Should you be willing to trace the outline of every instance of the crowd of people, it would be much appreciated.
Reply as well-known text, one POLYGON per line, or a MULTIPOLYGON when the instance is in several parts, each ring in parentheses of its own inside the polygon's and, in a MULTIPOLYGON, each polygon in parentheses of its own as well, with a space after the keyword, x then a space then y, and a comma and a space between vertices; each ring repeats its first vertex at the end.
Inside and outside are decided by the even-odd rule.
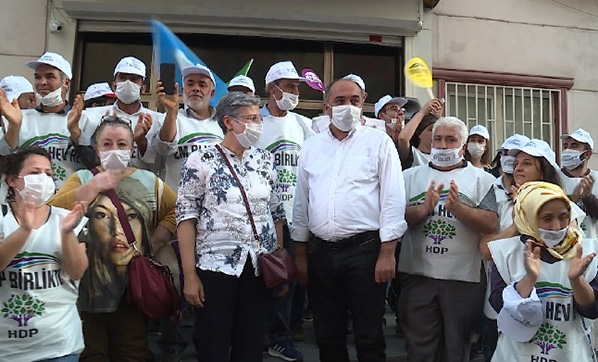
POLYGON ((485 361, 596 361, 592 320, 598 318, 598 266, 597 262, 598 176, 588 165, 595 144, 590 134, 582 128, 560 136, 564 144, 559 163, 548 142, 514 133, 494 151, 489 130, 481 123, 469 129, 461 119, 444 115, 444 100, 433 98, 408 116, 405 108, 412 99, 386 94, 375 103, 374 119, 363 115, 367 96, 365 80, 353 73, 332 82, 324 92, 323 115, 311 119, 295 112, 304 80, 290 61, 275 62, 264 77, 268 99, 261 101, 251 77, 237 76, 228 83, 228 93, 211 106, 216 84, 210 68, 200 64, 184 67, 172 94, 167 94, 161 80, 154 84, 161 113, 145 108, 140 99, 147 87, 145 63, 130 55, 115 64, 113 81, 91 84, 85 94, 66 100, 73 77, 70 64, 59 54, 49 52, 26 64, 33 72, 33 85, 23 76, 7 76, 0 81, 2 204, 0 255, 0 301, 2 307, 0 355, 11 361, 178 361, 187 344, 175 318, 149 321, 140 308, 126 298, 130 262, 137 253, 168 262, 181 283, 176 283, 195 323, 193 340, 199 362, 261 361, 264 353, 291 362, 305 359, 294 343, 305 304, 310 307, 321 362, 348 362, 347 334, 351 327, 359 362, 386 361, 384 319, 387 303, 396 312, 397 334, 405 338, 409 362, 466 362, 471 356, 473 335, 478 335, 485 361), (298 278, 277 288, 266 288, 258 261, 261 254, 284 248, 294 257, 298 278), (148 347, 148 325, 159 325, 161 356, 153 356, 148 347))

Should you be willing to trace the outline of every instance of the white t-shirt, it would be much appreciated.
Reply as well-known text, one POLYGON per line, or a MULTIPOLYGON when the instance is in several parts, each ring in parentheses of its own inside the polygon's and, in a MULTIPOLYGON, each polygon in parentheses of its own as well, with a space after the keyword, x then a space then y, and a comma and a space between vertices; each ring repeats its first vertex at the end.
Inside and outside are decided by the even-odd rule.
MULTIPOLYGON (((586 214, 586 216, 580 224, 580 228, 584 231, 586 237, 591 238, 597 238, 598 234, 597 230, 598 224, 598 219, 592 218, 590 215, 586 214)), ((581 181, 581 177, 570 177, 566 175, 561 171, 559 171, 562 187, 566 194, 571 198, 575 189, 581 181)), ((591 193, 596 197, 598 197, 598 172, 594 170, 590 170, 590 175, 594 180, 591 193)), ((581 199, 575 204, 585 212, 587 210, 581 199)))
POLYGON ((177 116, 176 125, 176 134, 172 142, 161 141, 159 134, 164 122, 164 116, 153 124, 152 128, 148 133, 147 137, 152 147, 157 154, 157 159, 156 164, 160 165, 162 170, 160 176, 172 190, 176 193, 178 189, 181 176, 181 170, 184 163, 192 152, 220 142, 221 142, 224 136, 221 128, 213 117, 213 113, 209 118, 201 120, 188 115, 186 109, 180 109, 177 116))
POLYGON ((279 194, 282 199, 285 212, 288 221, 292 221, 292 215, 295 192, 297 181, 298 159, 303 143, 306 139, 314 134, 311 128, 311 120, 293 112, 289 112, 283 117, 278 117, 272 116, 265 106, 261 109, 261 114, 263 118, 263 133, 254 147, 265 149, 274 155, 274 165, 278 174, 275 189, 279 194))
POLYGON ((431 159, 430 154, 426 154, 421 151, 417 148, 411 146, 411 150, 413 157, 413 159, 412 168, 417 166, 428 165, 431 159))
POLYGON ((494 176, 478 168, 474 167, 468 162, 466 166, 449 171, 439 171, 427 165, 410 168, 404 172, 407 201, 407 205, 417 205, 425 202, 426 192, 432 179, 438 186, 441 182, 444 186, 432 215, 428 215, 423 221, 416 225, 411 225, 403 237, 399 265, 399 271, 411 274, 417 274, 436 279, 480 282, 481 255, 478 247, 481 234, 468 228, 445 208, 445 204, 452 179, 457 183, 460 202, 471 207, 478 207, 487 193, 492 190, 494 176))
MULTIPOLYGON (((57 189, 59 189, 72 173, 84 167, 71 142, 70 137, 70 133, 67 126, 67 114, 47 113, 39 112, 34 109, 21 110, 23 117, 18 139, 18 147, 39 146, 47 150, 50 155, 52 164, 53 176, 57 189)), ((7 154, 11 152, 4 138, 0 142, 4 145, 0 147, 2 154, 7 154)), ((6 128, 9 124, 4 120, 6 128)))
MULTIPOLYGON (((46 223, 32 232, 25 244, 6 269, 0 272, 0 304, 1 308, 0 321, 0 361, 27 362, 53 358, 81 352, 84 347, 82 327, 77 308, 78 289, 79 281, 71 280, 62 269, 62 245, 60 227, 61 220, 69 211, 61 208, 51 207, 50 215, 46 223)), ((9 207, 9 211, 0 223, 0 230, 6 238, 19 227, 9 207)), ((86 217, 74 231, 77 235, 87 221, 86 217)))

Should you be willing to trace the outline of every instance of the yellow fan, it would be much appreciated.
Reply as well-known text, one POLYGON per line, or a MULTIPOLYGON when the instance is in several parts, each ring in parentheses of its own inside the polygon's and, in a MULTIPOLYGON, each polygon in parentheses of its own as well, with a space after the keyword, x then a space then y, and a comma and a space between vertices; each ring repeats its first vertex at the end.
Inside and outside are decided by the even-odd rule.
POLYGON ((404 68, 404 72, 407 79, 415 85, 421 88, 425 88, 428 92, 428 93, 432 100, 435 97, 432 91, 433 83, 432 75, 428 66, 424 59, 417 57, 412 57, 406 64, 404 68))

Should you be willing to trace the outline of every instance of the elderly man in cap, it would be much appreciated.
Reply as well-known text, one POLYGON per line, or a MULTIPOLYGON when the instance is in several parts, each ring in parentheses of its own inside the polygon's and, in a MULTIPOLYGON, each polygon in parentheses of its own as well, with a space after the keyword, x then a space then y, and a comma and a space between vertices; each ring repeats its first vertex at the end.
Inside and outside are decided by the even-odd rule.
POLYGON ((395 250, 397 241, 408 228, 404 218, 405 204, 404 182, 397 152, 390 138, 384 133, 362 125, 362 109, 366 92, 352 79, 340 79, 329 85, 326 95, 326 111, 332 122, 328 129, 306 140, 300 156, 292 228, 297 250, 296 261, 302 283, 307 285, 314 318, 314 327, 321 361, 349 361, 347 346, 347 312, 351 311, 358 360, 367 362, 386 361, 383 321, 385 306, 385 283, 395 276, 395 250))
POLYGON ((249 77, 242 75, 238 75, 229 81, 227 90, 230 92, 236 91, 245 93, 250 95, 254 95, 255 91, 254 81, 249 77))
POLYGON ((593 153, 594 142, 591 134, 582 128, 580 128, 569 134, 565 134, 561 136, 563 143, 563 151, 561 155, 561 171, 560 175, 563 189, 572 201, 578 205, 586 214, 585 218, 582 222, 580 226, 588 238, 597 238, 598 208, 598 183, 594 182, 598 179, 598 172, 589 168, 588 163, 593 153))
POLYGON ((406 338, 408 361, 427 362, 443 361, 448 362, 469 362, 471 338, 482 311, 486 283, 479 246, 480 234, 494 232, 498 225, 497 208, 493 186, 494 177, 481 169, 474 167, 463 159, 468 135, 467 125, 455 117, 444 117, 434 123, 431 151, 431 163, 405 170, 405 180, 407 199, 406 217, 409 227, 402 240, 399 268, 402 290, 399 299, 399 319, 406 338))
POLYGON ((83 111, 84 101, 79 94, 74 101, 73 108, 69 114, 69 128, 71 132, 73 143, 79 146, 78 151, 87 167, 91 168, 99 164, 92 147, 90 151, 91 139, 102 118, 107 115, 113 115, 129 121, 133 130, 136 149, 133 155, 133 164, 139 168, 153 168, 149 165, 155 164, 156 154, 148 144, 146 136, 154 121, 162 117, 162 115, 144 107, 141 101, 141 95, 145 92, 146 86, 144 82, 146 75, 146 65, 140 60, 130 55, 121 59, 117 64, 114 70, 114 78, 113 87, 116 98, 116 102, 112 105, 101 107, 90 108, 83 111))
POLYGON ((32 84, 24 77, 10 75, 12 76, 7 76, 0 80, 0 87, 5 92, 7 101, 11 102, 16 98, 20 109, 31 109, 36 107, 36 99, 32 84))
MULTIPOLYGON (((299 153, 304 140, 314 134, 311 128, 311 120, 291 111, 297 106, 299 99, 299 83, 304 80, 297 72, 291 61, 282 61, 271 66, 265 77, 266 88, 269 94, 268 102, 260 111, 263 118, 263 133, 255 146, 268 150, 273 153, 278 176, 275 187, 281 194, 287 219, 291 220, 293 210, 299 153)), ((303 356, 294 346, 291 338, 290 323, 294 286, 294 281, 289 287, 289 291, 282 297, 275 300, 272 310, 272 319, 270 327, 270 344, 268 352, 271 356, 278 357, 288 361, 303 361, 303 356)), ((286 222, 283 227, 283 245, 294 255, 294 246, 290 237, 289 228, 286 222)))
POLYGON ((116 96, 110 86, 107 82, 92 83, 87 89, 83 97, 84 104, 84 108, 88 108, 108 106, 114 104, 116 100, 116 96))
POLYGON ((223 137, 222 130, 214 118, 214 108, 209 104, 215 92, 215 82, 212 72, 205 66, 198 64, 194 66, 189 66, 182 69, 183 84, 182 88, 184 108, 179 109, 178 82, 175 86, 175 95, 165 95, 160 80, 157 87, 158 97, 158 104, 166 107, 166 115, 164 119, 157 122, 148 135, 148 138, 159 157, 159 164, 164 166, 162 177, 169 186, 176 192, 178 188, 182 166, 192 152, 202 148, 222 141, 223 137))
POLYGON ((66 99, 66 95, 71 82, 72 74, 71 67, 68 61, 58 54, 46 51, 38 60, 26 62, 26 66, 33 70, 35 79, 34 85, 36 97, 40 104, 37 108, 21 111, 16 103, 11 103, 4 97, 0 97, 0 112, 4 115, 5 136, 0 142, 0 154, 7 154, 24 145, 35 145, 44 147, 50 154, 54 178, 57 188, 61 187, 64 181, 75 171, 83 166, 69 139, 70 132, 67 126, 67 113, 69 106, 66 99))

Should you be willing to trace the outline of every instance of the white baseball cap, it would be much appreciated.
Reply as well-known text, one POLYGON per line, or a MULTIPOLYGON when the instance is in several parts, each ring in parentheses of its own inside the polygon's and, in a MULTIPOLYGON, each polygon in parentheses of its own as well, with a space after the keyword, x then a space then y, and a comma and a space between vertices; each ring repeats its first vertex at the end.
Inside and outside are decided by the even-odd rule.
POLYGON ((68 79, 72 79, 72 71, 70 63, 62 56, 59 54, 51 52, 46 52, 36 61, 29 61, 25 63, 27 67, 35 71, 40 64, 46 64, 51 66, 61 71, 65 74, 68 79))
POLYGON ((398 103, 399 107, 403 107, 408 101, 407 99, 400 97, 393 97, 389 95, 386 95, 382 97, 375 103, 375 116, 378 117, 379 112, 383 109, 386 104, 393 103, 398 103))
POLYGON ((266 85, 272 82, 276 81, 280 79, 289 79, 301 81, 305 81, 305 78, 301 77, 298 73, 294 65, 291 61, 282 61, 272 65, 266 75, 265 80, 266 85))
POLYGON ((111 98, 116 98, 115 94, 112 90, 107 82, 102 82, 100 83, 95 83, 90 85, 87 89, 83 97, 84 101, 95 98, 105 96, 111 98))
POLYGON ((569 134, 563 134, 560 138, 564 140, 565 139, 570 137, 574 139, 579 142, 588 144, 593 151, 594 143, 593 139, 590 134, 590 133, 583 129, 584 128, 580 128, 569 134))
POLYGON ((523 152, 531 156, 536 157, 542 157, 546 159, 555 169, 559 170, 560 168, 556 162, 556 157, 554 152, 551 148, 548 143, 542 140, 538 139, 532 139, 524 145, 515 147, 508 151, 508 155, 513 156, 517 156, 518 152, 523 152))
POLYGON ((132 56, 128 56, 121 59, 117 64, 114 70, 114 77, 119 73, 133 74, 138 75, 144 78, 146 77, 146 65, 140 60, 132 56))
POLYGON ((501 147, 496 150, 499 152, 508 151, 516 147, 520 147, 524 145, 530 141, 530 139, 526 136, 518 134, 514 134, 506 139, 501 146, 501 147))
POLYGON ((183 80, 187 75, 194 74, 201 74, 211 79, 215 89, 216 83, 212 73, 209 68, 201 64, 197 63, 196 65, 188 66, 182 69, 182 74, 183 80))
POLYGON ((469 136, 476 135, 482 136, 484 139, 489 140, 490 136, 488 130, 485 126, 481 125, 476 125, 470 129, 469 136))
POLYGON ((240 75, 235 77, 229 82, 227 90, 234 86, 240 86, 245 87, 249 89, 253 92, 255 92, 255 87, 253 82, 251 78, 243 75, 240 75))
POLYGON ((355 83, 365 92, 365 83, 361 77, 355 74, 349 74, 345 76, 341 79, 344 79, 352 81, 355 83))
POLYGON ((34 92, 32 84, 25 78, 21 76, 15 76, 11 75, 5 77, 0 80, 0 88, 2 88, 6 94, 6 98, 10 101, 17 98, 24 93, 32 93, 34 92))
POLYGON ((518 342, 528 342, 533 338, 543 322, 544 318, 542 311, 542 304, 534 288, 529 298, 521 299, 514 287, 508 287, 503 290, 503 297, 504 303, 497 320, 498 329, 508 337, 518 342))

